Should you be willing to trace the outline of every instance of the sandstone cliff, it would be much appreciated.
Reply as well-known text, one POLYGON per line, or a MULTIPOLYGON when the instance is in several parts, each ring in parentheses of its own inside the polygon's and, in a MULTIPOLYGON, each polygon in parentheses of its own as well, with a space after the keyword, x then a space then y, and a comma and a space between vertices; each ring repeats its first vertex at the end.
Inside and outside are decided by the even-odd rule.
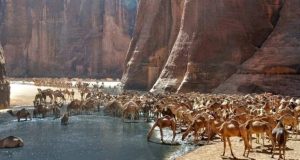
MULTIPOLYGON (((185 92, 191 91, 210 92, 235 92, 231 85, 237 85, 235 88, 239 86, 238 82, 246 88, 244 93, 253 91, 248 89, 252 87, 254 83, 263 77, 254 78, 256 73, 269 73, 267 79, 276 82, 281 80, 292 85, 299 83, 299 43, 297 26, 299 25, 300 19, 298 9, 300 3, 296 0, 287 1, 279 0, 196 0, 174 1, 170 0, 150 2, 146 0, 141 0, 139 5, 135 31, 127 55, 125 66, 125 72, 122 79, 127 89, 152 89, 152 91, 169 90, 185 92), (250 75, 243 75, 244 80, 235 76, 242 76, 236 73, 249 72, 253 70, 250 75), (282 75, 278 77, 278 70, 285 70, 284 73, 294 75, 282 75), (249 82, 247 76, 257 79, 249 82)), ((274 87, 262 87, 260 91, 271 91, 278 93, 285 93, 281 90, 275 91, 274 87)))
POLYGON ((216 89, 215 92, 230 93, 266 92, 279 93, 289 95, 300 96, 299 87, 300 89, 300 32, 299 28, 300 24, 300 1, 296 0, 286 0, 280 13, 280 18, 274 30, 263 44, 263 46, 252 57, 242 64, 239 72, 233 75, 216 89))
POLYGON ((4 48, 7 65, 7 71, 9 76, 72 76, 107 77, 116 77, 122 74, 122 66, 130 40, 135 20, 137 0, 43 0, 1 0, 1 9, 2 19, 0 19, 1 27, 1 41, 4 48))
MULTIPOLYGON (((4 67, 5 63, 5 60, 3 54, 3 49, 0 43, 0 109, 7 108, 9 106, 10 98, 10 89, 9 82, 4 79, 5 77, 6 72, 4 67)), ((0 16, 1 18, 1 14, 0 16)))

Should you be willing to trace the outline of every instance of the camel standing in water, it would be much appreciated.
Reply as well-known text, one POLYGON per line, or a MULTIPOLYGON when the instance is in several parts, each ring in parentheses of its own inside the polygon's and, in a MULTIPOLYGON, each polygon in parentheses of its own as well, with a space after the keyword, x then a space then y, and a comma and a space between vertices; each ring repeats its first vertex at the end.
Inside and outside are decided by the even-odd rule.
POLYGON ((136 118, 138 118, 139 113, 139 109, 138 105, 134 102, 132 101, 127 102, 125 105, 124 103, 124 108, 122 114, 123 112, 123 121, 130 116, 130 119, 133 120, 136 118))
POLYGON ((24 143, 22 139, 18 137, 12 136, 8 136, 10 137, 7 137, 3 139, 0 140, 0 148, 15 148, 24 146, 24 143))
POLYGON ((14 114, 12 110, 8 110, 7 112, 11 115, 17 117, 19 123, 20 121, 20 119, 23 118, 27 121, 28 117, 31 121, 31 116, 29 112, 29 111, 24 108, 20 110, 15 113, 14 114))
POLYGON ((68 122, 69 118, 68 114, 64 114, 64 115, 61 119, 61 125, 68 125, 68 122))
POLYGON ((148 142, 152 134, 155 127, 159 127, 161 136, 161 140, 163 144, 164 143, 163 138, 163 133, 162 129, 165 128, 170 127, 172 129, 173 133, 172 143, 174 142, 176 134, 176 124, 174 119, 169 116, 166 116, 162 117, 157 119, 157 120, 152 127, 148 133, 147 138, 148 142))

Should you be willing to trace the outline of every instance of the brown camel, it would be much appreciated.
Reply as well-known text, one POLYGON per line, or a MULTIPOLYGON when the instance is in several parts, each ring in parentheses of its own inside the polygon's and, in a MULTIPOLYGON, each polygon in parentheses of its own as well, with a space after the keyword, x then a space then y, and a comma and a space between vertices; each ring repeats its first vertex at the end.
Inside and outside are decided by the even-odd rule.
MULTIPOLYGON (((231 154, 234 158, 236 158, 233 153, 230 140, 230 137, 235 137, 233 136, 241 137, 244 141, 245 148, 244 152, 244 156, 246 151, 248 148, 248 152, 249 150, 248 137, 247 130, 248 128, 242 125, 240 126, 238 122, 234 120, 229 120, 231 121, 227 121, 222 124, 219 130, 219 132, 221 135, 222 139, 224 143, 224 147, 223 154, 222 153, 223 157, 225 154, 226 146, 226 142, 227 140, 230 148, 231 154)), ((249 152, 247 153, 249 154, 249 152)))
POLYGON ((161 140, 163 144, 164 143, 163 138, 163 133, 162 129, 165 128, 170 127, 172 129, 173 133, 172 143, 174 142, 176 134, 176 124, 174 119, 169 116, 163 116, 165 117, 158 118, 148 133, 147 138, 148 142, 152 134, 155 127, 159 127, 161 136, 161 140))
MULTIPOLYGON (((256 120, 250 120, 246 122, 246 125, 248 129, 249 140, 250 140, 252 146, 252 133, 255 133, 257 136, 256 143, 259 143, 259 134, 261 134, 263 141, 263 147, 264 145, 264 134, 265 132, 267 136, 271 139, 272 135, 272 128, 270 124, 268 122, 256 120)), ((272 142, 273 144, 273 141, 272 142)))
POLYGON ((69 115, 71 115, 71 111, 77 111, 77 115, 82 109, 82 102, 79 100, 76 99, 72 101, 71 102, 67 107, 67 111, 69 115))
POLYGON ((3 139, 0 140, 0 148, 12 148, 23 147, 24 145, 24 143, 22 139, 18 137, 12 136, 8 136, 10 137, 7 137, 3 139))
POLYGON ((279 149, 279 159, 281 159, 282 157, 281 150, 283 150, 283 155, 283 159, 285 159, 285 155, 286 143, 288 139, 288 132, 286 130, 284 125, 281 120, 277 120, 277 125, 272 131, 272 138, 274 142, 274 144, 272 146, 272 156, 271 156, 273 159, 274 155, 275 146, 278 145, 279 149))
POLYGON ((13 111, 11 110, 6 111, 11 115, 14 116, 18 117, 17 118, 19 123, 20 121, 21 120, 19 119, 24 118, 26 122, 28 118, 31 120, 31 116, 29 112, 29 111, 24 108, 18 111, 16 112, 18 113, 13 113, 13 111))
POLYGON ((194 137, 195 137, 194 141, 197 142, 195 141, 199 140, 199 134, 200 136, 199 132, 201 132, 201 129, 205 127, 205 122, 199 119, 195 119, 185 132, 182 136, 182 140, 184 140, 189 133, 193 131, 194 131, 194 137))
POLYGON ((46 101, 46 100, 47 95, 50 99, 50 103, 52 103, 53 99, 53 90, 49 89, 42 90, 39 88, 38 87, 38 92, 42 94, 44 101, 45 103, 46 101))
POLYGON ((130 101, 125 104, 124 105, 122 115, 123 115, 122 118, 123 116, 123 121, 130 116, 130 119, 133 120, 140 117, 138 117, 139 113, 139 109, 138 105, 134 102, 132 101, 130 101))
POLYGON ((56 102, 58 97, 59 98, 63 101, 66 101, 64 94, 63 95, 62 91, 58 90, 55 90, 53 93, 54 99, 56 102))
POLYGON ((38 118, 36 117, 41 114, 43 119, 44 118, 45 118, 47 113, 52 109, 46 108, 48 107, 41 105, 43 104, 39 104, 35 106, 34 105, 33 116, 34 118, 38 118))

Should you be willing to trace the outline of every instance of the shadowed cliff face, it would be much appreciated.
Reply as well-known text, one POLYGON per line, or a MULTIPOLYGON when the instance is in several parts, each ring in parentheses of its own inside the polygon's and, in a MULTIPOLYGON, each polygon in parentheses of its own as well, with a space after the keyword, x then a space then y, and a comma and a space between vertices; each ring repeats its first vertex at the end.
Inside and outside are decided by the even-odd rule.
POLYGON ((281 10, 278 22, 275 28, 263 45, 255 54, 241 65, 240 71, 233 75, 214 90, 215 92, 228 93, 234 93, 257 92, 258 87, 260 92, 269 92, 278 93, 296 96, 300 96, 299 87, 300 89, 300 32, 299 28, 300 24, 300 1, 296 0, 286 0, 281 10))
MULTIPOLYGON (((5 68, 4 64, 5 66, 5 61, 3 53, 3 49, 0 43, 0 109, 7 108, 9 105, 10 99, 9 101, 10 89, 8 81, 4 80, 6 72, 4 66, 5 68)), ((1 14, 0 16, 1 18, 1 14)))
MULTIPOLYGON (((287 49, 297 42, 297 37, 296 24, 299 24, 300 20, 299 14, 292 14, 292 11, 297 13, 299 3, 295 0, 290 1, 276 0, 196 0, 174 1, 160 1, 150 2, 141 0, 139 5, 136 26, 127 56, 125 64, 125 72, 122 79, 125 84, 125 88, 152 89, 152 91, 160 91, 165 90, 185 92, 191 91, 210 92, 224 92, 220 89, 214 90, 222 86, 224 81, 230 81, 230 77, 244 69, 264 70, 274 77, 278 70, 282 70, 282 66, 289 69, 293 68, 294 73, 299 73, 299 56, 294 53, 281 53, 280 48, 288 44, 287 49), (270 41, 275 41, 272 50, 265 47, 271 45, 270 41), (281 60, 288 55, 290 60, 281 60), (266 48, 269 52, 262 52, 266 48), (292 26, 288 27, 291 23, 295 23, 292 26), (263 65, 261 62, 270 64, 263 65), (290 22, 291 18, 295 22, 290 22)), ((245 82, 249 89, 254 84, 245 82)), ((298 50, 295 47, 291 50, 298 50)), ((251 92, 246 89, 245 92, 251 92)))
POLYGON ((42 0, 1 0, 1 9, 3 15, 1 22, 1 41, 4 48, 7 65, 7 71, 9 76, 69 76, 116 77, 120 76, 122 72, 122 67, 128 47, 134 26, 136 11, 137 0, 42 0))

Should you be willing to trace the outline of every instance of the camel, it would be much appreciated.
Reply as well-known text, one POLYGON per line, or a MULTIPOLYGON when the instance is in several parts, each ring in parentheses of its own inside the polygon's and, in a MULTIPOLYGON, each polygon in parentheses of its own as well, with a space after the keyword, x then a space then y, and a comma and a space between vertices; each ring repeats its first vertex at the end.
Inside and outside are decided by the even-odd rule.
POLYGON ((277 120, 277 125, 272 131, 272 138, 274 142, 274 144, 272 146, 272 156, 270 157, 274 158, 274 154, 275 146, 278 145, 279 147, 279 159, 281 159, 282 157, 281 150, 283 150, 283 155, 283 159, 285 159, 285 155, 286 143, 288 139, 288 133, 285 129, 285 127, 281 120, 277 120))
POLYGON ((265 132, 267 136, 271 139, 272 135, 272 128, 270 124, 268 122, 256 120, 248 120, 246 123, 246 125, 248 129, 248 135, 250 136, 249 139, 251 143, 252 146, 252 133, 256 133, 257 136, 256 143, 259 143, 259 134, 263 135, 262 136, 263 142, 263 147, 264 145, 264 134, 265 132))
POLYGON ((220 127, 219 132, 221 135, 224 144, 223 157, 225 154, 226 146, 226 142, 227 140, 230 148, 231 154, 234 157, 232 158, 236 158, 233 153, 230 140, 230 137, 239 136, 237 137, 242 137, 242 138, 244 141, 245 148, 244 152, 244 156, 247 148, 249 152, 249 150, 248 137, 247 127, 240 126, 238 122, 234 120, 230 120, 223 123, 220 127))
POLYGON ((125 105, 124 103, 122 114, 123 120, 129 116, 130 116, 130 119, 133 120, 136 118, 140 118, 138 117, 139 115, 139 109, 138 105, 134 102, 132 101, 127 102, 125 105))
POLYGON ((195 137, 194 141, 197 142, 195 141, 199 140, 199 132, 201 132, 201 129, 205 127, 205 122, 199 119, 195 119, 185 132, 182 136, 182 140, 184 140, 187 135, 191 132, 194 131, 194 137, 195 137))
POLYGON ((68 114, 71 115, 71 111, 73 110, 77 111, 78 114, 82 109, 82 101, 76 99, 72 101, 70 102, 72 103, 68 104, 67 109, 68 114))
POLYGON ((33 116, 34 118, 38 118, 37 117, 40 113, 42 116, 42 118, 45 118, 48 111, 49 113, 50 109, 45 106, 41 105, 43 104, 39 104, 35 106, 34 105, 33 116))
POLYGON ((38 92, 42 94, 44 101, 45 103, 46 101, 46 100, 47 95, 50 99, 50 103, 52 103, 53 99, 53 91, 50 89, 40 90, 42 89, 38 88, 38 92))
POLYGON ((53 92, 54 100, 57 101, 57 98, 61 98, 62 101, 66 101, 66 100, 64 95, 61 91, 57 90, 53 92))
POLYGON ((67 88, 61 92, 65 95, 65 98, 69 98, 67 99, 71 100, 71 93, 67 88))
POLYGON ((44 97, 42 93, 37 93, 35 96, 34 102, 37 102, 42 103, 43 101, 46 97, 44 97))
POLYGON ((68 125, 68 122, 69 118, 68 114, 64 114, 62 118, 61 119, 61 125, 68 125))
POLYGON ((18 137, 12 136, 8 136, 10 137, 7 137, 3 139, 0 140, 0 148, 12 148, 23 147, 24 145, 24 143, 22 139, 18 137))
POLYGON ((295 139, 297 139, 298 131, 298 118, 296 118, 293 116, 289 114, 285 114, 287 115, 284 115, 279 118, 285 126, 290 126, 294 129, 295 139))
POLYGON ((15 113, 14 114, 12 110, 8 110, 7 112, 11 115, 14 116, 16 116, 18 120, 19 123, 21 118, 25 118, 25 121, 27 121, 28 117, 31 121, 31 116, 29 112, 29 111, 24 108, 20 110, 15 113))
POLYGON ((158 118, 148 133, 147 138, 148 142, 149 141, 155 127, 159 127, 161 136, 161 140, 163 144, 164 143, 163 138, 163 133, 162 129, 165 128, 170 127, 172 129, 173 133, 172 143, 174 142, 176 134, 176 124, 174 119, 169 116, 163 116, 165 117, 158 118))
POLYGON ((121 103, 116 100, 109 102, 106 106, 105 104, 104 111, 104 112, 116 117, 118 117, 122 116, 122 107, 121 103))

